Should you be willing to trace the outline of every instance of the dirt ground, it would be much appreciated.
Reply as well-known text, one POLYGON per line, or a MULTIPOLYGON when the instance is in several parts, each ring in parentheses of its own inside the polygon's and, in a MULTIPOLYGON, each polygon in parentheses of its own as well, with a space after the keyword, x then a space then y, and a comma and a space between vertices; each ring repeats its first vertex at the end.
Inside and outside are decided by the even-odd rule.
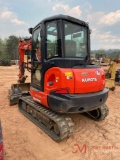
MULTIPOLYGON (((10 106, 7 98, 8 92, 9 87, 10 88, 11 84, 17 82, 18 66, 14 66, 6 67, 0 66, 0 116, 2 123, 3 134, 4 142, 5 160, 120 160, 120 86, 117 86, 115 91, 110 91, 108 99, 106 103, 109 108, 109 115, 104 121, 100 122, 96 122, 89 119, 79 114, 72 116, 75 123, 75 129, 73 134, 70 138, 58 143, 55 142, 40 129, 31 122, 19 112, 17 105, 10 106)), ((117 67, 120 68, 120 66, 117 67)))

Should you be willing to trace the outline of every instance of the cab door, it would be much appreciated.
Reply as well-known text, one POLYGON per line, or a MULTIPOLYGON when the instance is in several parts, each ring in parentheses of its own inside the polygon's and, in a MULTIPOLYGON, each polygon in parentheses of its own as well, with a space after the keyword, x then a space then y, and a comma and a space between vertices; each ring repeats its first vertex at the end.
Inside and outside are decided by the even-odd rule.
POLYGON ((33 46, 32 51, 32 58, 31 56, 32 62, 32 66, 31 81, 31 86, 37 89, 41 90, 41 42, 40 29, 40 25, 39 27, 34 29, 33 31, 32 42, 32 48, 33 46))

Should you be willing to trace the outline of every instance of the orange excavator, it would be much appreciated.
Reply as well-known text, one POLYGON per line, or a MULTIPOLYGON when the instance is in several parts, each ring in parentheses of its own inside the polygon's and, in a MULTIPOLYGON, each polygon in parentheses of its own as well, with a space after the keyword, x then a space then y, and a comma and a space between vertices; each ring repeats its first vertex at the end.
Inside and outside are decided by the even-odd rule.
POLYGON ((13 84, 9 92, 9 96, 10 104, 18 103, 19 110, 29 119, 39 127, 45 131, 52 139, 58 142, 68 137, 73 133, 74 127, 74 123, 70 115, 71 114, 82 113, 92 119, 98 121, 103 120, 108 114, 108 108, 105 104, 108 96, 108 90, 105 86, 105 77, 103 69, 97 65, 91 64, 90 55, 90 31, 89 27, 87 23, 78 19, 65 15, 56 15, 43 20, 34 27, 29 29, 29 33, 33 35, 30 43, 25 50, 25 43, 23 46, 24 54, 20 48, 19 52, 20 58, 19 67, 20 65, 19 83, 13 84), (24 71, 25 66, 31 71, 31 81, 26 87, 24 71), (23 55, 26 53, 24 52, 29 50, 31 59, 31 68, 28 67, 28 60, 27 65, 24 65, 24 60, 23 55))

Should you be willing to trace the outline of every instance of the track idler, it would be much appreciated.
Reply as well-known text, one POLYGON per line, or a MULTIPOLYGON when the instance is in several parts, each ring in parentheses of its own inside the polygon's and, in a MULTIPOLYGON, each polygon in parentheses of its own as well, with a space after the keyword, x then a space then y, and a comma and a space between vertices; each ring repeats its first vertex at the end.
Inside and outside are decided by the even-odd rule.
POLYGON ((96 121, 100 121, 104 120, 107 116, 109 112, 109 110, 106 104, 104 104, 104 105, 94 110, 84 113, 84 115, 91 119, 96 121))

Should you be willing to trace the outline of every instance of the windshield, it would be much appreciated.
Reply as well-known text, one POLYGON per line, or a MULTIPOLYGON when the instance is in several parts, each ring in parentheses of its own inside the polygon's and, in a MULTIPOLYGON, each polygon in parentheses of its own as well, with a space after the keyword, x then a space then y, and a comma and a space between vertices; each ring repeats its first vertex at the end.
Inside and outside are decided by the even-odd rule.
POLYGON ((86 57, 87 53, 87 29, 86 27, 75 24, 65 21, 64 22, 64 28, 65 40, 64 38, 65 44, 65 57, 77 58, 80 57, 86 57))

